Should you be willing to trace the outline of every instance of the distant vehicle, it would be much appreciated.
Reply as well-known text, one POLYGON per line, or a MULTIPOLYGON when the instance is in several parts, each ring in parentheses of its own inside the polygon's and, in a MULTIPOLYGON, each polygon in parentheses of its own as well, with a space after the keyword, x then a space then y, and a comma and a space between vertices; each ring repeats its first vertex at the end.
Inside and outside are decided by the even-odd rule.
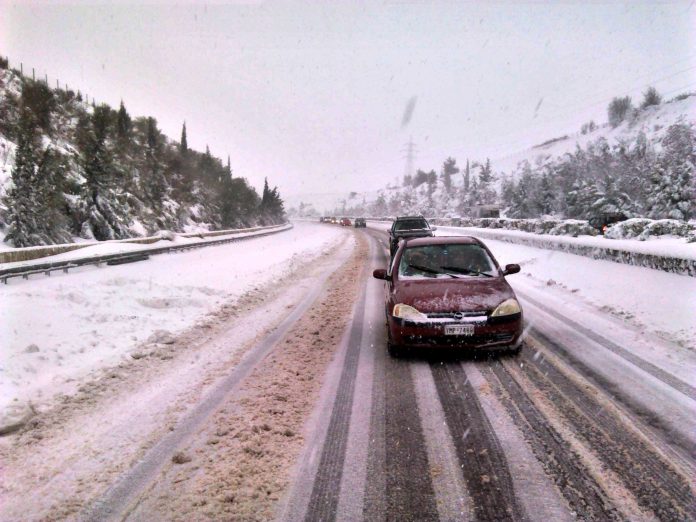
POLYGON ((500 218, 500 207, 496 205, 478 205, 473 208, 473 216, 477 218, 500 218))
POLYGON ((506 349, 516 354, 521 350, 523 329, 522 309, 504 276, 520 272, 519 264, 509 264, 502 270, 486 246, 476 238, 464 236, 447 237, 424 237, 402 241, 388 269, 374 269, 373 277, 386 281, 385 311, 388 325, 387 346, 390 354, 397 357, 404 348, 434 349, 439 347, 464 350, 485 348, 506 349))
POLYGON ((338 222, 337 218, 335 217, 329 217, 328 220, 329 223, 333 224, 337 224, 338 222))
POLYGON ((349 218, 345 217, 343 218, 341 218, 340 223, 341 226, 351 226, 352 224, 349 218))
POLYGON ((328 218, 324 217, 320 217, 319 220, 320 223, 325 223, 328 218))
POLYGON ((593 217, 589 219, 589 224, 599 232, 599 233, 604 234, 607 228, 611 225, 618 222, 624 221, 628 219, 626 215, 620 212, 615 213, 603 213, 597 216, 593 217))
POLYGON ((366 226, 366 222, 365 218, 363 218, 359 217, 354 220, 354 227, 357 228, 365 228, 366 226))
POLYGON ((436 227, 431 227, 426 219, 422 216, 402 216, 396 218, 393 223, 389 233, 390 255, 392 258, 396 252, 400 240, 407 238, 424 237, 431 237, 436 229, 436 227))

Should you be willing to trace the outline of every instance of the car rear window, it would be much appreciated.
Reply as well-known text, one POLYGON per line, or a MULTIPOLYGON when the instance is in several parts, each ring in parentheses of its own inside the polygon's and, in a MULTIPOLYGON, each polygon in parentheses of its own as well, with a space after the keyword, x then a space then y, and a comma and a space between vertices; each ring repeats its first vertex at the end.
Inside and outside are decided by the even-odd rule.
POLYGON ((442 244, 411 247, 405 249, 400 260, 398 272, 400 279, 443 278, 492 276, 497 274, 497 270, 493 261, 487 251, 477 244, 442 244))
POLYGON ((427 222, 423 219, 415 219, 411 220, 395 221, 394 230, 397 231, 411 230, 424 229, 428 228, 427 222))

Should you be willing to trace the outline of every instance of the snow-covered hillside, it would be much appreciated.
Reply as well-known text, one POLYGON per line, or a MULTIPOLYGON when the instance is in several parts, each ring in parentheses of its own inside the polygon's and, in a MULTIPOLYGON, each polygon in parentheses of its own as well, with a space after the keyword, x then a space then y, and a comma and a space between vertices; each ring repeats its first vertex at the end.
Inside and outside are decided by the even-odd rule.
POLYGON ((338 214, 380 216, 400 214, 421 214, 432 217, 454 217, 474 214, 481 205, 495 205, 510 217, 525 218, 545 216, 586 219, 591 216, 608 212, 622 212, 630 216, 689 220, 695 211, 693 180, 696 157, 696 93, 640 109, 630 109, 618 125, 592 125, 564 136, 550 139, 534 147, 497 158, 443 158, 442 165, 423 165, 413 176, 405 177, 402 186, 386 185, 382 190, 320 197, 310 194, 294 196, 291 208, 299 216, 299 204, 323 214, 338 214))
POLYGON ((131 118, 122 102, 118 111, 104 104, 88 103, 78 91, 51 88, 44 82, 26 78, 0 60, 0 241, 7 246, 20 247, 70 242, 82 239, 109 240, 152 234, 162 230, 187 231, 245 227, 278 223, 286 219, 277 189, 269 189, 267 182, 261 195, 242 178, 233 177, 229 157, 226 165, 207 150, 201 153, 188 148, 185 123, 179 142, 162 134, 153 117, 131 118))
POLYGON ((494 169, 499 172, 511 173, 522 161, 527 161, 532 164, 565 154, 574 152, 577 147, 586 148, 588 144, 600 138, 604 138, 611 144, 621 141, 633 141, 640 133, 644 133, 649 142, 659 147, 660 142, 669 126, 681 120, 685 121, 696 122, 696 93, 686 98, 648 107, 636 113, 635 118, 629 118, 614 129, 607 122, 590 132, 584 134, 579 131, 567 134, 563 139, 550 139, 551 143, 540 145, 497 158, 492 158, 494 169))

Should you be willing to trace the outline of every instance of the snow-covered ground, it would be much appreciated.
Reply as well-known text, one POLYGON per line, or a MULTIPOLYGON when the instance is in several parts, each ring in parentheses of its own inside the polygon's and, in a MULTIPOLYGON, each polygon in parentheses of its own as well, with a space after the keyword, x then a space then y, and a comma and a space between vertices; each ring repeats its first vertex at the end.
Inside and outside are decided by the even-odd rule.
POLYGON ((349 235, 339 227, 312 227, 299 223, 291 230, 263 238, 176 254, 155 256, 147 261, 119 266, 98 268, 91 266, 75 270, 68 274, 57 273, 52 277, 26 280, 14 279, 0 290, 0 337, 2 344, 0 355, 0 413, 9 406, 27 401, 39 405, 58 393, 71 393, 83 378, 115 364, 148 342, 168 342, 170 337, 193 325, 220 306, 269 281, 278 280, 281 285, 285 274, 337 246, 349 235))
POLYGON ((611 144, 620 141, 629 141, 634 139, 639 133, 643 132, 649 141, 658 145, 666 130, 669 126, 681 120, 688 121, 693 121, 696 113, 696 96, 692 95, 684 99, 645 108, 639 112, 635 119, 630 118, 613 129, 608 123, 599 126, 592 132, 585 134, 578 132, 569 133, 567 137, 542 146, 537 146, 492 159, 493 166, 496 171, 511 172, 521 161, 527 161, 531 164, 549 157, 558 157, 564 154, 574 152, 577 147, 585 148, 588 144, 600 138, 604 138, 611 144))
MULTIPOLYGON (((685 347, 696 348, 696 321, 693 314, 696 309, 696 278, 571 254, 488 239, 483 239, 501 265, 518 262, 522 267, 522 273, 508 278, 511 285, 522 292, 528 289, 539 290, 558 299, 558 306, 563 307, 568 315, 578 314, 586 316, 610 316, 623 321, 628 325, 685 347)), ((475 230, 453 227, 440 227, 435 235, 475 235, 475 230)), ((644 249, 653 244, 661 244, 663 240, 644 242, 628 240, 603 240, 612 244, 634 243, 644 249)), ((382 230, 388 230, 390 223, 369 222, 369 226, 382 230)), ((587 241, 604 239, 587 237, 587 241)))

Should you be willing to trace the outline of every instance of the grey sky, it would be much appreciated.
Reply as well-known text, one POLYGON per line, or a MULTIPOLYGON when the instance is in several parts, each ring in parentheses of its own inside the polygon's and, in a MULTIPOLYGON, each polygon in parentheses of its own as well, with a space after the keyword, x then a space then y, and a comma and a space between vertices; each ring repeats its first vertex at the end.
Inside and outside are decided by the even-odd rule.
POLYGON ((419 152, 415 167, 439 169, 445 157, 494 158, 576 129, 589 118, 604 123, 606 106, 611 96, 629 94, 636 100, 649 84, 669 96, 696 89, 696 5, 692 2, 666 3, 543 3, 327 3, 209 4, 130 6, 121 4, 59 5, 0 3, 0 53, 55 83, 55 78, 116 107, 121 97, 132 115, 153 115, 167 134, 178 140, 182 121, 186 120, 190 145, 202 151, 207 143, 214 154, 224 158, 229 152, 233 170, 259 187, 265 175, 285 193, 376 189, 404 174, 401 149, 412 135, 419 152), (405 106, 414 95, 418 98, 410 123, 403 129, 401 124, 405 106))

